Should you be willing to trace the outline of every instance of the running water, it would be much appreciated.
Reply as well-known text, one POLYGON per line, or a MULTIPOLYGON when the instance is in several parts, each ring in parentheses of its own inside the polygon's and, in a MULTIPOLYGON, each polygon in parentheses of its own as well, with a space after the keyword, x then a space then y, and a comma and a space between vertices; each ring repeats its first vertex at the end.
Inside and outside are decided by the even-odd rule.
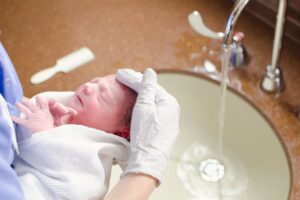
MULTIPOLYGON (((231 46, 223 44, 222 65, 221 81, 220 94, 219 110, 218 127, 218 152, 218 156, 221 160, 223 157, 223 148, 224 128, 225 113, 226 103, 226 94, 228 82, 228 71, 229 67, 231 46)), ((218 181, 218 188, 219 188, 218 192, 219 200, 223 200, 222 190, 223 192, 222 181, 218 181)))
POLYGON ((222 158, 223 151, 223 147, 224 127, 225 110, 226 106, 226 95, 228 80, 228 71, 229 67, 231 46, 227 45, 223 47, 222 64, 221 84, 220 98, 219 109, 218 128, 218 140, 219 138, 218 145, 218 153, 220 158, 222 158))
POLYGON ((182 180, 183 185, 188 192, 193 196, 192 200, 238 200, 243 199, 243 193, 247 187, 247 178, 245 168, 238 158, 235 157, 234 153, 228 151, 228 149, 223 149, 224 129, 224 124, 228 78, 230 55, 231 46, 223 46, 221 82, 217 128, 216 133, 217 135, 216 148, 209 146, 203 141, 196 142, 189 147, 183 154, 177 168, 178 177, 182 180))

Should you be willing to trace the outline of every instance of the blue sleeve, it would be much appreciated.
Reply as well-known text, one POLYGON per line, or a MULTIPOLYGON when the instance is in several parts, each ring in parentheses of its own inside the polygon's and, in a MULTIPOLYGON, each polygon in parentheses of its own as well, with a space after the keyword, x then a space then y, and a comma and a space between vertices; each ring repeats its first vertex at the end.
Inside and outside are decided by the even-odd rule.
POLYGON ((24 199, 20 184, 17 176, 15 172, 11 166, 14 156, 14 152, 12 146, 10 131, 10 128, 5 119, 1 116, 0 117, 0 199, 19 200, 20 200, 24 199))
POLYGON ((23 97, 23 91, 21 83, 13 65, 8 55, 0 41, 0 92, 8 104, 8 106, 10 113, 14 115, 18 115, 18 111, 14 106, 16 102, 21 100, 23 97))
MULTIPOLYGON (((12 127, 8 123, 8 119, 4 117, 2 112, 0 112, 0 199, 19 200, 23 200, 24 198, 18 178, 15 171, 11 166, 14 156, 15 152, 13 148, 12 135, 12 130, 14 135, 15 132, 12 127)), ((2 110, 3 106, 7 106, 11 114, 16 115, 18 114, 18 110, 14 107, 15 103, 21 99, 23 95, 23 92, 21 84, 13 65, 8 56, 4 48, 0 42, 0 89, 1 97, 3 96, 7 104, 8 105, 0 105, 0 109, 2 110)))

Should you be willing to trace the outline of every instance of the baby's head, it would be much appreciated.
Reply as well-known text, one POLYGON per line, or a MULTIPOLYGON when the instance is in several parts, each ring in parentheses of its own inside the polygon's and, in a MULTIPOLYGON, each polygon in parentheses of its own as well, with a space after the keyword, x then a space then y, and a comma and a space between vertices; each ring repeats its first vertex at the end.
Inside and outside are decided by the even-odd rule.
POLYGON ((78 115, 74 116, 72 123, 84 125, 118 135, 127 139, 129 139, 131 116, 134 104, 137 96, 136 92, 126 86, 122 84, 116 80, 115 75, 107 75, 109 76, 95 78, 90 81, 85 83, 77 88, 74 94, 68 103, 68 105, 77 111, 78 115))

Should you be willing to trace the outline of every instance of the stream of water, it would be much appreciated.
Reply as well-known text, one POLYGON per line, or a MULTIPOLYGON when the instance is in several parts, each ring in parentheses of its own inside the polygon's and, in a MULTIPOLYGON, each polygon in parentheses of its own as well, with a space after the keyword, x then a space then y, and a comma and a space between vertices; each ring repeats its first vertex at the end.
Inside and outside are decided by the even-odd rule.
POLYGON ((229 152, 223 149, 224 137, 224 128, 226 101, 226 97, 228 81, 228 73, 230 62, 230 54, 231 46, 223 46, 222 62, 221 83, 218 115, 216 132, 217 136, 216 147, 210 147, 201 141, 194 144, 189 148, 186 151, 182 156, 181 160, 178 166, 178 175, 181 179, 185 187, 194 198, 192 199, 211 200, 240 200, 242 192, 245 190, 247 183, 244 167, 231 151, 229 152))
POLYGON ((224 48, 223 46, 222 65, 221 84, 220 98, 219 109, 218 128, 218 140, 219 138, 218 145, 218 151, 219 157, 222 157, 223 149, 224 128, 225 111, 226 105, 226 94, 228 82, 228 73, 230 58, 230 54, 231 46, 225 46, 224 48))

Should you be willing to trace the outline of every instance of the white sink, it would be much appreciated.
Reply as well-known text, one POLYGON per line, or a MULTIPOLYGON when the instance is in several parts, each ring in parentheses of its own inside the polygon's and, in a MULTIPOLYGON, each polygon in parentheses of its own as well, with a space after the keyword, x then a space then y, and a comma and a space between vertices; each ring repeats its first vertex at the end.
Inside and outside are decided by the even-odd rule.
MULTIPOLYGON (((283 200, 288 199, 291 179, 290 174, 289 163, 284 150, 274 130, 270 124, 248 101, 231 91, 227 91, 226 104, 226 111, 223 141, 223 155, 219 157, 218 150, 220 138, 217 133, 218 131, 218 119, 220 92, 219 85, 198 76, 193 76, 187 73, 171 72, 159 74, 159 83, 178 99, 181 109, 181 119, 180 123, 181 133, 175 146, 163 184, 154 192, 150 199, 153 200, 165 200, 169 199, 180 200, 261 200, 283 200)), ((114 167, 112 175, 112 186, 116 183, 119 177, 120 171, 117 167, 114 167)))

